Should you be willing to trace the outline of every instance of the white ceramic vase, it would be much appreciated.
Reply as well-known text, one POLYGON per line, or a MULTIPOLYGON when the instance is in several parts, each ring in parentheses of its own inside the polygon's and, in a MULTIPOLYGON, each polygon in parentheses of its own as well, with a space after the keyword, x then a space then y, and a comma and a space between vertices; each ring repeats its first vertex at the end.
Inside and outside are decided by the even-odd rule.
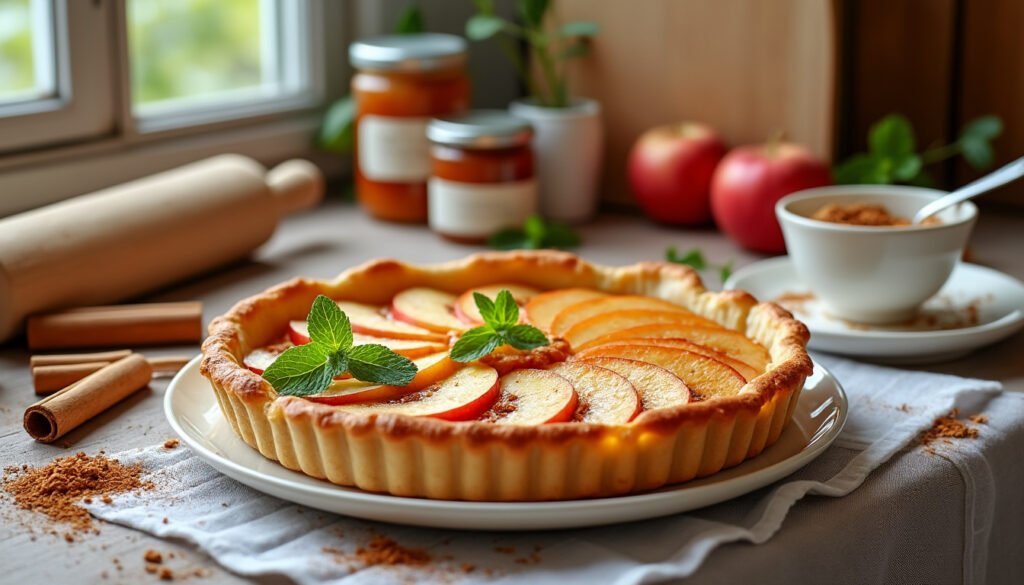
POLYGON ((529 100, 517 100, 510 105, 510 113, 530 122, 534 129, 533 145, 540 196, 540 212, 545 218, 571 223, 583 222, 593 217, 599 201, 598 186, 603 148, 603 131, 600 103, 589 99, 575 99, 569 107, 563 108, 540 107, 529 100))

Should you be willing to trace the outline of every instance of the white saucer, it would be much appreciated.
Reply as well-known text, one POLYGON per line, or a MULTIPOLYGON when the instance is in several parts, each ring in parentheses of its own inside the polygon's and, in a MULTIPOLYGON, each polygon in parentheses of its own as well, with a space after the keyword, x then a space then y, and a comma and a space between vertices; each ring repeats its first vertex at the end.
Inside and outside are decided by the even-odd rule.
POLYGON ((439 528, 483 530, 522 530, 559 529, 618 523, 675 514, 728 500, 772 483, 796 471, 821 454, 837 437, 846 421, 848 405, 845 393, 829 372, 819 364, 815 364, 815 372, 807 381, 790 423, 777 442, 758 457, 713 476, 643 494, 611 498, 550 502, 521 502, 505 503, 446 501, 390 496, 339 486, 289 470, 265 458, 238 438, 222 415, 208 381, 199 375, 198 356, 176 375, 168 387, 164 402, 165 415, 175 432, 200 457, 221 472, 257 490, 290 501, 335 513, 371 520, 439 528))
POLYGON ((725 284, 725 288, 746 290, 759 299, 779 302, 807 325, 812 335, 808 348, 886 363, 927 363, 951 360, 1010 336, 1024 327, 1024 283, 993 269, 973 264, 960 264, 937 295, 924 304, 921 317, 912 323, 895 326, 871 326, 851 323, 829 315, 815 298, 793 301, 794 296, 809 293, 807 287, 801 284, 788 256, 761 261, 743 268, 732 275, 725 284))

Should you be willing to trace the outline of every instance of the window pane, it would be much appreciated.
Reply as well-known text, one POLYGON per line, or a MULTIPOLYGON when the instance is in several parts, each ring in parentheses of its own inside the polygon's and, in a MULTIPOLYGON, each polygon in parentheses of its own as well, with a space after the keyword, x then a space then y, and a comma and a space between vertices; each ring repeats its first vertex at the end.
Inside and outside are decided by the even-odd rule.
POLYGON ((132 69, 132 91, 135 108, 144 110, 153 106, 183 105, 278 95, 288 90, 278 74, 281 68, 278 2, 271 0, 128 0, 129 46, 132 69))
POLYGON ((0 0, 0 103, 22 101, 52 96, 54 92, 53 75, 54 69, 52 45, 52 16, 50 0, 0 0))

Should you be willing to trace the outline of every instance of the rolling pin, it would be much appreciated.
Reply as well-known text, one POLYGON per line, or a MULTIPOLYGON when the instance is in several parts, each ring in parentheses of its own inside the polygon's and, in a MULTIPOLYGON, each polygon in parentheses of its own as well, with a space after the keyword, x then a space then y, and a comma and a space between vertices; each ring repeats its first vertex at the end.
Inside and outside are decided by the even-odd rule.
POLYGON ((317 167, 304 160, 290 160, 268 171, 257 162, 241 155, 221 155, 141 179, 0 220, 0 342, 19 332, 26 317, 34 313, 85 305, 99 305, 124 300, 241 259, 270 238, 282 216, 316 205, 323 196, 323 179, 317 167))

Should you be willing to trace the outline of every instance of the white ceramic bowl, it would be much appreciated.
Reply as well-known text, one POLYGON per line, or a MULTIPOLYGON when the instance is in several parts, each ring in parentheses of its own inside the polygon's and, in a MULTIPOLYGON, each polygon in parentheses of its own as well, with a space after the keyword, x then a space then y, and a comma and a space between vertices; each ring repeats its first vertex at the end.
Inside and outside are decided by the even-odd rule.
POLYGON ((890 186, 845 185, 810 189, 784 197, 776 204, 776 211, 785 239, 788 253, 803 284, 810 288, 832 314, 843 319, 872 324, 893 323, 912 319, 921 304, 939 291, 960 259, 977 216, 977 206, 969 202, 945 210, 936 216, 943 223, 931 226, 875 227, 838 224, 811 219, 812 215, 826 204, 847 205, 857 203, 882 204, 894 215, 910 218, 927 203, 945 194, 941 191, 916 187, 890 186))

